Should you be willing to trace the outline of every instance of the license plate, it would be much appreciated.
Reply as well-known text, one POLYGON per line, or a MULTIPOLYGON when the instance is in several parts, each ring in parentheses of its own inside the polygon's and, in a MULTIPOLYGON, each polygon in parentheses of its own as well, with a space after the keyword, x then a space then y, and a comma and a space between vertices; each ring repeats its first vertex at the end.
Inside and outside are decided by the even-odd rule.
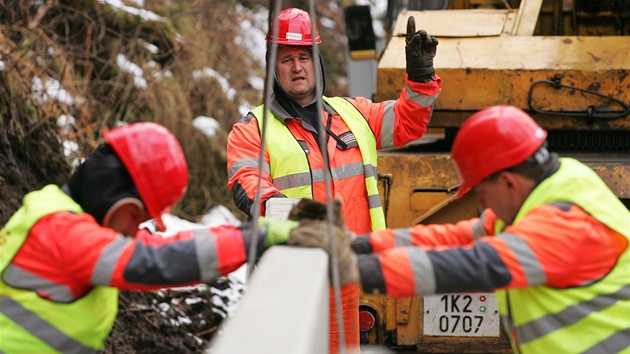
POLYGON ((469 336, 490 337, 499 336, 499 330, 500 321, 495 293, 475 292, 473 293, 461 293, 430 295, 424 296, 423 305, 423 334, 433 336, 469 336))

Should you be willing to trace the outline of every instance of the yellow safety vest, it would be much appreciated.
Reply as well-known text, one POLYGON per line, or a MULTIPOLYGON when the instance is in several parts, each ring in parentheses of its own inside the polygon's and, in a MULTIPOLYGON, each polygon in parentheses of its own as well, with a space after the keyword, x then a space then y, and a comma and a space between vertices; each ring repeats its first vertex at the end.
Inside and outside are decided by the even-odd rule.
MULTIPOLYGON (((324 101, 336 111, 351 130, 357 141, 362 157, 372 230, 380 230, 385 228, 385 218, 378 190, 376 169, 377 165, 376 140, 366 120, 356 108, 348 101, 340 97, 323 97, 324 101)), ((301 147, 284 123, 269 112, 265 145, 270 157, 270 173, 273 181, 282 177, 297 176, 301 174, 310 174, 310 170, 308 160, 301 147)), ((295 183, 278 189, 289 198, 312 198, 312 183, 295 183)), ((258 119, 259 129, 262 135, 264 104, 255 108, 252 112, 258 119)))
MULTIPOLYGON (((526 288, 497 291, 497 299, 505 330, 517 338, 511 338, 515 353, 590 353, 595 354, 623 352, 630 353, 630 250, 626 249, 611 272, 601 279, 589 285, 560 289, 542 285, 526 288)), ((534 189, 519 211, 514 223, 518 223, 528 212, 538 206, 558 202, 568 202, 579 206, 599 221, 621 234, 630 240, 630 213, 597 175, 589 168, 573 159, 561 158, 561 168, 534 189)))
MULTIPOLYGON (((60 303, 41 298, 35 291, 15 288, 7 284, 0 277, 0 353, 94 353, 103 348, 104 342, 110 332, 117 314, 118 298, 118 289, 100 286, 95 287, 83 297, 70 303, 60 303)), ((12 259, 25 241, 32 226, 44 216, 61 211, 69 211, 82 214, 82 208, 55 185, 48 185, 41 190, 27 194, 24 198, 22 207, 14 214, 0 233, 0 269, 3 273, 10 265, 12 259)))

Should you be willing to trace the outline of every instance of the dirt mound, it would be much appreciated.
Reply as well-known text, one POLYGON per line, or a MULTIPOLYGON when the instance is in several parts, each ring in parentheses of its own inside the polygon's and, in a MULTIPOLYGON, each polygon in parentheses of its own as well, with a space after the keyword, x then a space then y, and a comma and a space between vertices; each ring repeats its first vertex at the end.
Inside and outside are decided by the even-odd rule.
POLYGON ((124 291, 120 293, 118 315, 111 333, 105 344, 104 353, 121 354, 144 353, 203 353, 216 333, 221 323, 235 307, 245 286, 231 277, 224 277, 209 285, 163 290, 152 293, 146 293, 134 291, 124 291))

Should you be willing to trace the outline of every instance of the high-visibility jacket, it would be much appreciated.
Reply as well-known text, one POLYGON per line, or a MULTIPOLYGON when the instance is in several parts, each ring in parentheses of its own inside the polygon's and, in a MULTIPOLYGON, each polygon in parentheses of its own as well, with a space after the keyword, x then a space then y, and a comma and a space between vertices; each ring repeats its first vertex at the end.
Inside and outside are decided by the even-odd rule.
POLYGON ((401 296, 497 289, 497 299, 504 327, 510 335, 515 352, 524 353, 630 353, 630 212, 591 169, 573 159, 561 158, 558 170, 538 184, 522 206, 513 224, 505 227, 492 210, 486 209, 480 217, 452 224, 434 225, 417 225, 408 229, 384 230, 360 239, 359 243, 367 242, 375 253, 358 257, 363 290, 368 293, 377 292, 401 296))
MULTIPOLYGON (((56 185, 48 185, 41 190, 28 193, 23 199, 23 204, 0 232, 0 353, 90 353, 102 348, 116 316, 118 303, 118 289, 151 291, 169 287, 207 283, 236 270, 246 262, 253 235, 251 225, 245 224, 239 227, 231 225, 180 231, 169 237, 152 234, 145 230, 139 230, 135 237, 126 237, 109 228, 100 225, 56 185)), ((261 251, 265 243, 264 226, 257 236, 261 251)))
MULTIPOLYGON (((365 151, 360 145, 363 140, 372 149, 400 147, 423 136, 432 113, 432 106, 440 91, 440 79, 436 75, 434 80, 424 84, 407 80, 399 98, 376 103, 364 97, 327 99, 323 103, 322 122, 326 127, 329 123, 330 130, 347 144, 341 147, 334 138, 327 139, 327 151, 330 170, 325 166, 318 139, 314 135, 315 128, 288 113, 273 96, 269 103, 269 126, 278 123, 284 125, 292 137, 284 143, 295 146, 290 152, 298 152, 307 159, 308 167, 303 176, 311 179, 312 199, 326 203, 325 173, 331 173, 331 197, 342 199, 344 220, 348 229, 358 234, 370 232, 373 227, 371 212, 378 218, 380 198, 366 183, 376 171, 369 171, 365 163, 370 161, 375 151, 365 151), (369 132, 359 120, 357 111, 369 127, 369 132), (368 134, 373 136, 374 145, 369 143, 368 134), (349 102, 354 108, 340 101, 349 102), (302 150, 295 149, 296 143, 302 150)), ((253 215, 256 207, 264 216, 266 199, 283 194, 281 181, 273 174, 288 162, 281 162, 278 156, 272 156, 266 146, 261 169, 259 174, 261 143, 260 121, 264 117, 250 113, 233 126, 228 138, 227 150, 229 187, 236 206, 248 215, 253 215), (259 175, 261 192, 260 205, 253 205, 258 186, 259 175), (272 165, 272 158, 279 161, 272 165)), ((268 134, 267 143, 272 144, 275 138, 268 134)), ((300 195, 308 194, 305 188, 300 191, 300 195)), ((375 226, 380 227, 379 221, 375 226)))
MULTIPOLYGON (((331 169, 333 185, 344 195, 346 190, 350 192, 356 187, 349 184, 348 179, 362 176, 366 187, 368 204, 372 230, 380 230, 385 228, 385 220, 377 184, 377 168, 376 141, 370 127, 365 119, 357 109, 345 99, 338 97, 329 98, 324 96, 323 100, 335 110, 349 127, 355 138, 362 156, 362 168, 355 162, 345 165, 341 165, 331 169)), ((313 198, 313 184, 323 183, 326 170, 311 170, 308 159, 301 145, 293 137, 286 125, 271 114, 268 122, 265 146, 270 157, 270 167, 272 182, 275 187, 286 196, 292 198, 313 198)), ((251 111, 258 119, 260 129, 262 133, 263 125, 264 104, 251 111)))
POLYGON ((0 266, 3 276, 0 280, 0 353, 96 353, 102 346, 111 329, 117 313, 118 299, 118 290, 112 287, 97 286, 80 298, 68 303, 63 302, 66 290, 62 284, 49 283, 47 291, 57 297, 58 302, 40 297, 35 291, 16 288, 4 283, 5 277, 33 277, 37 276, 10 263, 27 238, 29 230, 38 220, 47 215, 61 211, 82 212, 81 207, 59 189, 49 187, 43 189, 44 197, 30 194, 24 198, 24 206, 9 221, 0 234, 2 245, 0 249, 0 266))
MULTIPOLYGON (((511 334, 513 346, 516 353, 540 353, 545 352, 570 353, 605 353, 630 352, 630 249, 626 248, 611 271, 602 278, 581 286, 559 289, 542 284, 537 286, 497 291, 497 300, 506 332, 511 334)), ((572 159, 563 159, 560 170, 542 183, 530 194, 515 219, 515 225, 531 210, 539 205, 561 202, 568 202, 579 206, 600 222, 630 240, 630 213, 594 172, 572 159), (583 193, 573 193, 580 189, 583 193)), ((509 244, 516 253, 522 245, 509 244)), ((532 268, 540 265, 532 264, 524 269, 526 273, 532 268)))

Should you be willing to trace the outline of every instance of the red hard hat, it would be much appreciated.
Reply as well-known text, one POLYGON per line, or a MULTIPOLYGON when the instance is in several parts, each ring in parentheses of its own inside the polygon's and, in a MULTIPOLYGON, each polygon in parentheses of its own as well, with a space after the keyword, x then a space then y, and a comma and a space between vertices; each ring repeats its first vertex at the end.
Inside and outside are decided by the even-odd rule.
POLYGON ((457 197, 460 197, 470 190, 485 178, 492 174, 517 165, 525 161, 539 149, 547 137, 547 132, 538 125, 526 112, 519 108, 507 105, 500 105, 484 109, 474 114, 463 123, 456 136, 452 148, 452 157, 462 180, 462 184, 458 190, 457 197))
MULTIPOLYGON (((273 41, 280 45, 307 46, 312 46, 313 43, 311 31, 311 19, 308 13, 298 8, 289 8, 281 11, 277 18, 279 28, 278 29, 278 37, 277 41, 273 41)), ((271 27, 266 36, 267 43, 272 41, 273 33, 271 27)), ((315 25, 316 39, 316 43, 321 44, 321 39, 318 33, 317 27, 315 25)))
POLYGON ((188 169, 186 160, 180 145, 173 134, 160 124, 148 122, 139 122, 103 132, 105 137, 123 163, 130 175, 148 212, 155 220, 159 229, 163 231, 165 227, 160 217, 169 211, 185 195, 188 184, 188 169))

